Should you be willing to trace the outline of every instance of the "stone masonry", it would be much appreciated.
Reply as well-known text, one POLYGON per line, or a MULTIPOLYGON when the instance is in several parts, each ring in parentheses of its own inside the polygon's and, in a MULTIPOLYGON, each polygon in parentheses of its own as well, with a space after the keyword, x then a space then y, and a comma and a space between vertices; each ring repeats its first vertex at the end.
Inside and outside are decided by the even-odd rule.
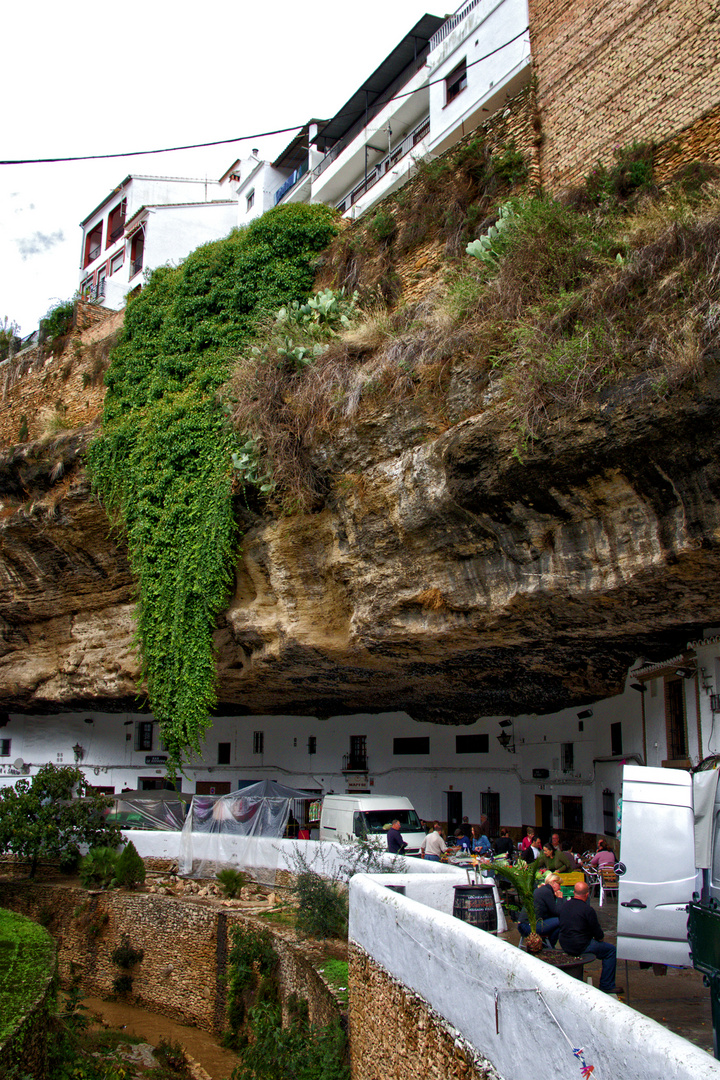
POLYGON ((420 1076, 427 1080, 498 1080, 498 1074, 490 1062, 477 1059, 474 1052, 454 1030, 418 995, 396 980, 361 948, 351 943, 349 974, 350 1007, 349 1014, 352 1080, 416 1080, 420 1076))
POLYGON ((661 146, 677 140, 680 158, 672 153, 674 168, 683 163, 683 146, 688 160, 703 158, 720 164, 720 64, 720 15, 716 0, 630 0, 623 4, 611 4, 604 0, 529 0, 531 44, 544 139, 540 156, 543 185, 553 190, 579 182, 596 161, 611 162, 613 148, 637 141, 652 141, 661 146), (692 136, 697 127, 701 137, 692 136))

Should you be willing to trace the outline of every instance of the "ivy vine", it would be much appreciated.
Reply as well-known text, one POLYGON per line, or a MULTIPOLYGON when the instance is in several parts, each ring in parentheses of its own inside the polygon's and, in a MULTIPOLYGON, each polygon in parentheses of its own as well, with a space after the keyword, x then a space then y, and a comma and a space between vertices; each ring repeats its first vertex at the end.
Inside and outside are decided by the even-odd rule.
POLYGON ((149 706, 161 726, 171 777, 189 753, 198 753, 216 701, 212 633, 228 597, 233 562, 238 553, 232 502, 233 480, 232 454, 238 450, 238 442, 219 404, 219 391, 240 348, 252 340, 255 328, 280 304, 304 300, 312 288, 313 260, 337 232, 335 212, 326 206, 290 205, 273 209, 247 227, 193 252, 180 267, 156 269, 141 293, 128 304, 123 331, 106 377, 107 388, 101 436, 90 446, 89 463, 93 484, 114 523, 125 530, 131 565, 137 581, 137 640, 142 656, 141 684, 146 683, 149 706))

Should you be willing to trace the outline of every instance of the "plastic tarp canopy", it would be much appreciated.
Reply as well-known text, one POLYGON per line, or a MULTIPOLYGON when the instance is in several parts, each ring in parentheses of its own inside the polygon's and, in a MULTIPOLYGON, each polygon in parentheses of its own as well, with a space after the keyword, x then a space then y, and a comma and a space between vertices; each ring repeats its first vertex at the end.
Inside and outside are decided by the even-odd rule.
POLYGON ((258 841, 283 837, 293 800, 311 798, 308 793, 270 781, 262 781, 225 795, 216 796, 194 795, 181 835, 179 871, 181 875, 193 877, 212 877, 223 867, 247 868, 255 879, 264 884, 274 885, 279 852, 270 844, 258 841))
POLYGON ((180 831, 183 827, 190 797, 168 789, 156 789, 148 791, 130 791, 121 793, 112 797, 112 805, 106 819, 124 829, 136 829, 164 831, 180 831))

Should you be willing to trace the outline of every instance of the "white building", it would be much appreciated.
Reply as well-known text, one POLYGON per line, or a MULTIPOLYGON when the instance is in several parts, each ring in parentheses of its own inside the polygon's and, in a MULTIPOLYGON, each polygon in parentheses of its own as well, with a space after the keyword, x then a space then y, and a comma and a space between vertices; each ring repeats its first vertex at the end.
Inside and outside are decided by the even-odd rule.
MULTIPOLYGON (((455 727, 416 722, 405 713, 358 714, 321 720, 311 716, 217 717, 208 733, 202 757, 190 762, 182 778, 183 791, 221 795, 258 779, 273 779, 313 793, 369 792, 408 795, 422 817, 458 823, 465 814, 474 822, 485 812, 494 828, 533 824, 546 836, 555 827, 566 833, 614 834, 623 762, 684 768, 720 751, 720 724, 714 725, 720 706, 720 638, 713 627, 705 637, 689 642, 685 650, 661 663, 638 662, 629 673, 623 694, 545 716, 485 717, 471 725, 455 727)), ((166 756, 151 716, 91 711, 50 716, 0 715, 0 784, 13 783, 19 774, 32 774, 45 763, 80 763, 91 784, 108 792, 164 786, 166 756)))
POLYGON ((309 162, 276 192, 276 201, 306 201, 336 206, 344 216, 357 217, 401 186, 412 176, 418 160, 441 154, 501 108, 529 82, 531 74, 527 0, 469 0, 447 20, 425 14, 330 121, 313 123, 308 134, 309 162))
POLYGON ((80 267, 80 289, 82 294, 110 308, 119 308, 128 292, 143 282, 143 271, 179 261, 200 245, 227 235, 237 223, 236 199, 215 180, 129 175, 81 223, 83 234, 80 267))

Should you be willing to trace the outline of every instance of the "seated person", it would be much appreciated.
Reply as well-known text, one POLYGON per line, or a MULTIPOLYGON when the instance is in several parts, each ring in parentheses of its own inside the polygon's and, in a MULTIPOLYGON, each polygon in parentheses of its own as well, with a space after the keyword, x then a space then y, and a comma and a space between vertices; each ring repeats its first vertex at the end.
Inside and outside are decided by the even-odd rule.
POLYGON ((481 826, 472 825, 472 838, 470 843, 471 851, 481 857, 486 857, 491 858, 493 854, 492 847, 488 838, 481 830, 481 826))
POLYGON ((558 857, 566 868, 558 867, 558 873, 582 871, 582 865, 572 851, 572 843, 569 841, 562 841, 558 857))
POLYGON ((449 845, 450 849, 457 853, 470 852, 470 839, 461 832, 463 831, 459 828, 455 830, 453 843, 449 845))
POLYGON ((538 859, 542 854, 542 849, 543 847, 541 839, 537 834, 534 834, 532 838, 530 846, 526 848, 523 854, 523 857, 528 864, 538 859))
MULTIPOLYGON (((534 890, 533 899, 537 921, 536 931, 542 937, 547 939, 553 949, 557 943, 559 932, 559 909, 563 901, 562 889, 558 875, 549 874, 543 883, 534 890)), ((523 937, 527 936, 531 931, 529 922, 522 918, 517 927, 523 937)))
POLYGON ((555 851, 550 843, 547 843, 543 846, 542 853, 534 862, 534 866, 536 870, 541 870, 545 869, 555 873, 559 873, 568 872, 568 869, 560 858, 560 852, 555 851))
POLYGON ((514 851, 514 846, 507 828, 502 827, 500 830, 500 837, 495 840, 493 845, 496 856, 505 856, 510 857, 514 851))
POLYGON ((594 867, 599 869, 604 866, 609 866, 614 867, 616 861, 616 857, 614 851, 609 846, 605 840, 601 838, 598 843, 598 849, 596 855, 590 861, 590 866, 594 867))
POLYGON ((604 934, 600 926, 597 914, 588 902, 589 886, 584 882, 579 882, 574 887, 574 896, 559 907, 559 941, 562 950, 570 955, 578 956, 585 952, 590 952, 602 960, 602 969, 599 988, 603 992, 616 995, 622 991, 615 985, 616 965, 616 947, 603 941, 604 934))

